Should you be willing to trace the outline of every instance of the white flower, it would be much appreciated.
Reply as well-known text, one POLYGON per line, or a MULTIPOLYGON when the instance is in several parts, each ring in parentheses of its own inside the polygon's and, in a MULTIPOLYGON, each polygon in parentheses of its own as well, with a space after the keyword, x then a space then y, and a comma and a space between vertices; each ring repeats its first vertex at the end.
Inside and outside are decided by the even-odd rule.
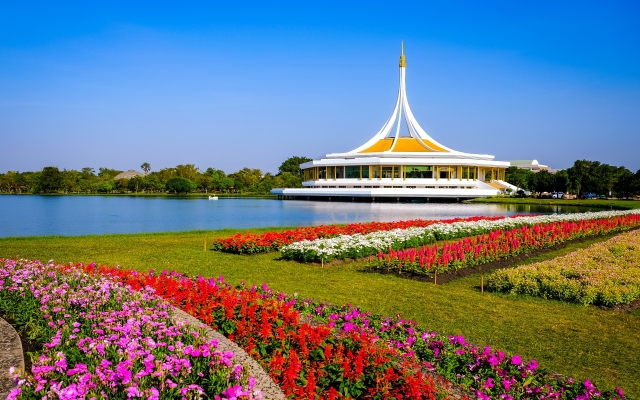
POLYGON ((413 246, 409 244, 403 246, 403 242, 418 241, 422 244, 431 243, 436 241, 476 235, 497 230, 513 229, 524 225, 531 226, 542 223, 546 224, 555 222, 587 220, 592 219, 603 219, 632 214, 640 214, 640 210, 626 210, 624 211, 610 211, 534 216, 522 216, 497 220, 484 220, 464 222, 444 223, 438 223, 425 227, 413 227, 406 229, 397 229, 385 231, 377 231, 367 234, 342 235, 332 238, 324 238, 313 240, 305 240, 282 247, 280 251, 285 258, 296 259, 305 259, 304 255, 312 255, 308 259, 320 260, 321 259, 346 258, 348 254, 359 254, 363 249, 370 250, 385 251, 395 246, 404 248, 413 246))

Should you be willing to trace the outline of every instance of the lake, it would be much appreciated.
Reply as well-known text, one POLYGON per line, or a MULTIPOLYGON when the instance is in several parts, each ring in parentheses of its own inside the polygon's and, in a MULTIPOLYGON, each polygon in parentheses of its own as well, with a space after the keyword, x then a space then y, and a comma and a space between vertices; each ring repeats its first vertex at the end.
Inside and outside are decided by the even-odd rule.
POLYGON ((94 234, 156 232, 280 226, 292 226, 418 219, 442 219, 483 215, 511 215, 519 213, 554 213, 598 211, 589 207, 563 207, 557 206, 439 203, 416 204, 327 202, 280 200, 245 198, 222 198, 216 202, 203 198, 188 198, 117 196, 50 196, 28 195, 0 195, 0 237, 17 236, 64 235, 68 236, 94 234))

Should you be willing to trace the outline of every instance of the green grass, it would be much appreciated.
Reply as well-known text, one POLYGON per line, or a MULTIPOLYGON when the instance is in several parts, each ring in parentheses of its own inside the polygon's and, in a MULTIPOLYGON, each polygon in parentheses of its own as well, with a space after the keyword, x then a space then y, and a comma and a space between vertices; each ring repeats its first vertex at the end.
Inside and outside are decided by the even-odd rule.
MULTIPOLYGON (((227 236, 240 230, 69 237, 28 237, 0 239, 0 257, 38 258, 42 260, 97 262, 145 271, 150 270, 174 269, 191 275, 224 276, 229 282, 266 283, 275 289, 333 303, 350 303, 384 315, 400 313, 430 329, 450 334, 463 335, 469 341, 482 346, 488 345, 506 351, 537 359, 540 364, 562 374, 580 379, 589 378, 605 389, 621 386, 631 398, 640 398, 640 369, 639 312, 623 313, 534 298, 479 292, 480 276, 474 275, 441 285, 402 279, 394 276, 360 272, 365 263, 355 263, 329 267, 277 260, 277 253, 248 256, 235 255, 203 250, 204 240, 227 236)), ((595 238, 587 242, 577 244, 531 260, 537 261, 564 253, 602 239, 595 238)), ((267 228, 252 230, 262 233, 267 228)))
POLYGON ((520 204, 543 205, 557 205, 599 207, 605 210, 609 209, 618 210, 635 209, 640 208, 640 201, 634 200, 604 200, 600 199, 588 200, 545 199, 523 198, 501 196, 499 197, 477 198, 468 201, 471 203, 498 204, 520 204))

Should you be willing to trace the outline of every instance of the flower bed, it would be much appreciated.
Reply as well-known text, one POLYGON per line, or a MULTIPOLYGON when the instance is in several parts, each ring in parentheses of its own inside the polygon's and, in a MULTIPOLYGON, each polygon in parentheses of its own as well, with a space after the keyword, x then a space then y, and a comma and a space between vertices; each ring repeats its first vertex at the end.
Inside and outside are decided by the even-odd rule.
POLYGON ((84 271, 116 277, 137 290, 152 286, 161 296, 223 333, 240 345, 261 363, 288 396, 294 398, 372 398, 427 399, 437 395, 432 382, 423 372, 431 371, 474 391, 480 399, 498 398, 509 399, 534 398, 563 399, 621 399, 625 397, 620 389, 610 392, 601 392, 588 380, 556 379, 533 360, 527 362, 517 355, 508 355, 488 347, 482 348, 470 345, 461 336, 447 336, 423 330, 413 321, 385 318, 347 306, 331 306, 274 292, 265 285, 261 287, 230 286, 221 279, 188 278, 173 272, 145 274, 102 266, 86 265, 84 271), (301 323, 301 317, 315 320, 313 324, 301 323))
MULTIPOLYGON (((618 221, 623 218, 633 224, 640 224, 640 210, 613 211, 537 216, 521 216, 496 220, 481 220, 475 221, 433 224, 422 228, 397 229, 389 231, 379 231, 367 234, 343 235, 335 238, 319 239, 311 241, 307 240, 282 247, 282 258, 310 262, 330 261, 334 259, 358 258, 376 255, 391 250, 398 250, 414 248, 439 241, 480 235, 492 232, 511 230, 522 227, 533 227, 537 225, 546 225, 554 223, 567 223, 580 224, 584 221, 602 221, 607 220, 618 221)), ((590 235, 591 231, 585 231, 580 235, 590 235)))
POLYGON ((507 270, 496 271, 487 279, 487 289, 495 291, 529 295, 588 305, 592 304, 610 306, 621 304, 628 304, 640 297, 640 231, 636 231, 625 233, 603 242, 594 244, 585 249, 581 249, 564 256, 542 262, 507 270))
POLYGON ((213 244, 213 250, 242 254, 264 253, 277 250, 286 245, 300 241, 334 237, 342 235, 367 234, 372 232, 399 229, 406 229, 414 227, 425 227, 437 223, 448 223, 466 221, 497 220, 505 217, 480 217, 460 218, 445 220, 424 220, 420 219, 405 221, 359 223, 344 225, 325 225, 313 227, 302 227, 291 230, 272 232, 268 232, 261 234, 247 233, 237 234, 227 238, 219 238, 213 244))
POLYGON ((255 290, 238 289, 227 284, 221 279, 190 279, 174 272, 158 274, 144 274, 102 266, 86 265, 83 270, 90 273, 112 276, 138 291, 150 287, 160 296, 204 322, 241 346, 262 365, 287 396, 294 398, 315 398, 340 399, 363 398, 434 399, 437 394, 433 380, 422 373, 417 365, 409 362, 398 363, 399 352, 378 341, 372 334, 349 332, 334 333, 329 326, 300 323, 300 316, 291 303, 263 296, 255 290))
POLYGON ((597 219, 543 223, 537 224, 531 227, 525 225, 507 230, 499 230, 443 244, 398 251, 391 250, 386 254, 379 253, 376 261, 370 265, 370 269, 400 272, 408 272, 419 275, 432 275, 436 272, 441 273, 486 263, 502 258, 518 254, 528 250, 542 248, 580 237, 609 233, 640 225, 640 214, 630 214, 602 219, 597 219))
POLYGON ((251 393, 254 381, 240 364, 235 364, 233 352, 218 352, 216 341, 206 341, 199 332, 172 320, 169 305, 153 294, 153 290, 145 288, 137 292, 108 277, 90 276, 75 268, 24 260, 0 260, 0 312, 16 321, 16 327, 42 345, 42 350, 36 353, 30 373, 12 371, 19 386, 11 392, 8 399, 77 398, 109 398, 122 399, 132 397, 179 399, 215 398, 230 399, 242 395, 246 399, 260 398, 259 393, 251 393))

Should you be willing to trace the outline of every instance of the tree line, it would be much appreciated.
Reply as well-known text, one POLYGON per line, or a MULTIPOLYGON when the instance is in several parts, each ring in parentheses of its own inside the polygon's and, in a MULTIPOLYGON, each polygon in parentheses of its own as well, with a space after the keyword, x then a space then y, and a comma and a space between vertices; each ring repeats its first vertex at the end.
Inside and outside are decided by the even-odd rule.
POLYGON ((593 193, 599 196, 611 196, 621 198, 628 198, 640 193, 640 169, 634 173, 625 167, 617 167, 596 161, 582 160, 577 160, 572 167, 552 174, 544 170, 537 172, 510 166, 506 171, 505 180, 509 183, 523 189, 529 190, 535 193, 552 192, 563 192, 572 193, 580 196, 586 193, 593 193))
POLYGON ((87 167, 79 171, 63 169, 53 166, 45 167, 41 171, 27 172, 9 171, 0 175, 0 193, 76 193, 80 194, 113 193, 171 193, 210 192, 268 194, 272 188, 280 187, 293 188, 302 186, 302 172, 299 165, 312 159, 295 156, 284 161, 279 168, 277 174, 264 173, 259 169, 244 168, 238 171, 228 174, 221 170, 213 168, 201 170, 193 164, 178 165, 173 168, 164 168, 153 172, 149 163, 142 163, 141 168, 144 172, 144 176, 135 176, 129 179, 114 179, 123 171, 107 168, 99 168, 97 172, 93 168, 87 167))

